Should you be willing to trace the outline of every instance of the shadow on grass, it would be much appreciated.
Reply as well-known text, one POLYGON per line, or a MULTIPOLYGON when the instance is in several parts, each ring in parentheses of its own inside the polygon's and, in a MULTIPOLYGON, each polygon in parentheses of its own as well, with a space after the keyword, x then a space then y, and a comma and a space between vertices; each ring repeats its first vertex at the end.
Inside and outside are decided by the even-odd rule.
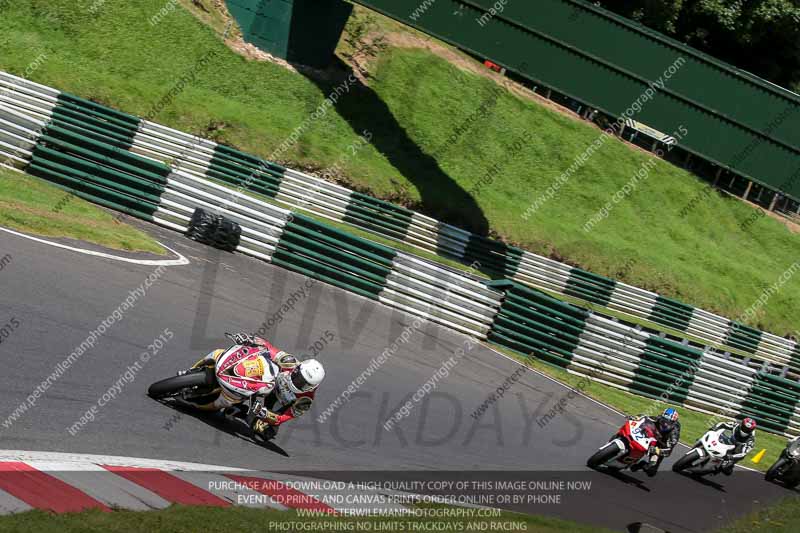
MULTIPOLYGON (((421 198, 422 211, 429 215, 482 236, 488 235, 489 229, 488 221, 474 198, 440 167, 436 159, 427 153, 413 140, 399 123, 387 105, 373 89, 363 83, 348 65, 337 56, 328 70, 329 76, 322 77, 314 75, 305 69, 300 71, 328 97, 344 79, 356 79, 356 84, 350 84, 348 92, 340 96, 333 108, 351 127, 360 136, 365 130, 371 133, 370 143, 407 179, 416 186, 421 198)), ((450 117, 442 116, 441 121, 450 121, 450 117)))

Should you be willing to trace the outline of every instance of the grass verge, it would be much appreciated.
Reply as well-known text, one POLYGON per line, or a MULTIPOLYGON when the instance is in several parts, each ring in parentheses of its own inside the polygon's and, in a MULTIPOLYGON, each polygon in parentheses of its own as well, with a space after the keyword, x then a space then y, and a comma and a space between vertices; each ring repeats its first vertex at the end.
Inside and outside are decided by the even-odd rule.
MULTIPOLYGON (((305 169, 339 169, 339 177, 358 189, 414 207, 437 218, 490 231, 534 251, 614 278, 623 264, 634 265, 621 274, 622 280, 733 318, 753 304, 796 261, 797 236, 769 216, 748 224, 754 209, 732 198, 704 194, 704 185, 689 173, 615 140, 609 140, 530 216, 524 214, 599 135, 597 128, 507 91, 497 94, 495 81, 461 70, 429 50, 389 45, 363 64, 370 68, 369 87, 354 87, 316 120, 308 120, 338 81, 320 81, 269 63, 250 61, 228 50, 214 30, 183 9, 173 10, 156 25, 148 22, 163 6, 163 1, 108 2, 92 10, 94 1, 24 0, 4 4, 0 21, 0 68, 21 74, 41 53, 47 56, 30 78, 144 117, 185 77, 191 78, 152 119, 305 169), (643 168, 650 168, 628 195, 588 232, 583 225, 643 168), (274 150, 294 133, 299 140, 279 154, 274 150), (372 134, 371 143, 356 150, 366 129, 372 134), (214 54, 198 71, 198 58, 214 54), (700 198, 686 214, 684 208, 694 198, 700 198)), ((786 283, 747 323, 781 334, 794 330, 800 299, 800 283, 786 283)), ((359 9, 348 25, 348 35, 401 32, 394 23, 359 9)))
POLYGON ((53 237, 65 237, 93 243, 109 248, 118 250, 150 252, 163 255, 166 251, 148 235, 120 221, 108 212, 44 181, 34 177, 0 169, 0 225, 28 233, 53 237))
MULTIPOLYGON (((629 393, 623 390, 592 381, 587 382, 583 377, 572 374, 561 368, 543 362, 498 345, 492 344, 493 348, 529 367, 539 371, 561 382, 590 397, 624 413, 634 415, 639 414, 656 415, 668 407, 677 407, 673 404, 665 403, 629 393)), ((786 445, 788 439, 763 431, 758 431, 754 451, 739 464, 764 472, 772 465, 786 445), (758 463, 752 463, 751 458, 762 449, 766 449, 766 453, 758 463)), ((681 425, 681 442, 690 446, 710 428, 714 416, 684 407, 678 407, 681 425)), ((605 441, 606 435, 598 435, 598 446, 605 441)), ((674 453, 681 455, 686 451, 678 449, 674 453)))
POLYGON ((417 531, 488 531, 493 523, 500 527, 504 524, 515 528, 494 530, 523 531, 538 533, 574 533, 609 532, 607 530, 554 518, 534 516, 502 512, 499 517, 472 518, 458 517, 429 518, 369 517, 352 518, 299 516, 296 512, 253 509, 242 507, 225 508, 174 506, 164 510, 143 512, 119 511, 108 513, 94 510, 80 513, 56 515, 39 511, 34 511, 0 517, 0 532, 30 533, 46 531, 58 531, 62 533, 138 533, 144 531, 156 533, 207 533, 225 531, 312 531, 319 532, 364 531, 414 531, 414 525, 418 526, 417 531), (429 524, 434 527, 426 528, 421 527, 429 524))
POLYGON ((779 503, 750 514, 721 529, 726 533, 795 533, 800 531, 800 498, 794 496, 785 499, 779 503))

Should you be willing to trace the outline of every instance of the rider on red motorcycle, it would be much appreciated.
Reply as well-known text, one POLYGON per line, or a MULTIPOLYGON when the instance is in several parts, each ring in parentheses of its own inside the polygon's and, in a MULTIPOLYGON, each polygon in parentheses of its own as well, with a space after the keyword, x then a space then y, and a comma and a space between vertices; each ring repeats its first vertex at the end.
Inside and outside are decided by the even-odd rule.
MULTIPOLYGON (((325 370, 315 358, 300 362, 294 356, 276 348, 263 339, 243 332, 232 336, 233 341, 246 349, 215 370, 220 392, 215 400, 197 407, 208 410, 222 410, 237 407, 249 399, 251 404, 248 416, 248 423, 266 438, 273 438, 281 424, 301 415, 311 408, 316 390, 324 378, 325 370)), ((192 367, 216 366, 219 358, 226 350, 219 349, 210 353, 192 367)))
MULTIPOLYGON (((636 465, 630 469, 635 470, 642 469, 647 475, 651 477, 655 476, 662 461, 671 454, 674 447, 678 444, 680 437, 681 426, 678 420, 679 415, 676 409, 672 408, 667 408, 661 415, 654 419, 649 417, 644 417, 646 420, 654 425, 656 430, 656 439, 658 442, 658 449, 650 455, 649 462, 643 466, 636 465)), ((640 415, 637 419, 644 415, 640 415)))

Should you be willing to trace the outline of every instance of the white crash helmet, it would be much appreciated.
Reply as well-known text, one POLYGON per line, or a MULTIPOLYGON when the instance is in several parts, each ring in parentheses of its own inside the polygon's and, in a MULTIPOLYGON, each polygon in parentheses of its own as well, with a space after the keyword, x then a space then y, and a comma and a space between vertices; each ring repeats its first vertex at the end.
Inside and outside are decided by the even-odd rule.
POLYGON ((301 362, 291 372, 290 386, 293 392, 297 393, 308 392, 315 390, 323 380, 325 376, 325 371, 321 363, 314 359, 309 359, 301 362))

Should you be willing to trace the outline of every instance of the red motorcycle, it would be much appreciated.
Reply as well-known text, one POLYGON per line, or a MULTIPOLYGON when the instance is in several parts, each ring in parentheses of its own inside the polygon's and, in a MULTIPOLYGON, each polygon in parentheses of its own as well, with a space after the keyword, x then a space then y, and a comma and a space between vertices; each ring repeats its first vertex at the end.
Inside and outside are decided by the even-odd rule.
POLYGON ((657 452, 656 428, 654 423, 644 418, 629 418, 611 440, 590 457, 587 462, 587 466, 594 469, 600 466, 619 471, 629 468, 640 463, 647 463, 654 450, 657 452))

